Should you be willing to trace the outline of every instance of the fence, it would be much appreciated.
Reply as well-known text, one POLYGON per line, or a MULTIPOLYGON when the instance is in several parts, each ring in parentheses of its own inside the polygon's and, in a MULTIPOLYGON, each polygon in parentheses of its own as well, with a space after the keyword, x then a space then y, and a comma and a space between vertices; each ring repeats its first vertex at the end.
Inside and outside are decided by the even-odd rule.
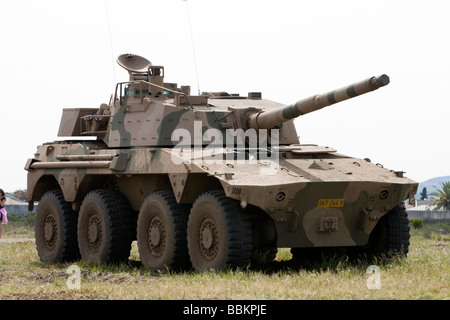
POLYGON ((28 209, 28 204, 18 204, 16 205, 5 205, 5 208, 8 213, 13 213, 24 214, 29 212, 28 209))
POLYGON ((425 221, 440 220, 450 220, 450 211, 431 211, 411 210, 407 210, 408 218, 409 219, 421 219, 425 221))

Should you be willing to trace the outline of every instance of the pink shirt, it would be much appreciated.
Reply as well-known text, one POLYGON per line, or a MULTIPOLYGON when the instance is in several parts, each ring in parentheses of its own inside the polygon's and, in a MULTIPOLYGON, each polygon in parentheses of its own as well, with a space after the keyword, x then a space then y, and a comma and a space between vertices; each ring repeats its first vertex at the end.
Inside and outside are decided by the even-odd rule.
POLYGON ((9 223, 8 222, 7 217, 7 213, 4 207, 0 209, 0 214, 2 214, 3 222, 5 224, 9 223))

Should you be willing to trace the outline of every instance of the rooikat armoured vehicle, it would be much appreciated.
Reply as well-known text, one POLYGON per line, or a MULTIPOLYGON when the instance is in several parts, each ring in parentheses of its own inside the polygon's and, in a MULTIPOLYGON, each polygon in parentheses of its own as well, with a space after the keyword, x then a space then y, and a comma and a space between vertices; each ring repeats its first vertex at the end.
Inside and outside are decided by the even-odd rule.
POLYGON ((71 261, 79 259, 101 263, 127 261, 132 243, 136 239, 142 265, 155 269, 193 267, 199 270, 241 266, 272 261, 279 247, 291 248, 294 259, 309 255, 311 251, 336 248, 378 256, 390 253, 406 255, 409 247, 409 226, 403 202, 414 197, 418 184, 403 176, 403 172, 389 170, 366 159, 357 159, 337 153, 335 149, 313 145, 300 145, 293 121, 297 117, 377 89, 390 83, 387 75, 370 78, 340 89, 308 98, 287 106, 262 98, 260 93, 252 92, 245 96, 233 95, 223 92, 205 92, 200 95, 190 95, 190 87, 164 82, 164 68, 136 55, 126 54, 116 59, 129 73, 130 81, 118 83, 108 104, 103 104, 98 108, 80 108, 64 109, 58 135, 65 139, 40 145, 34 157, 27 161, 29 209, 33 211, 33 203, 37 201, 35 234, 37 250, 42 261, 71 261))

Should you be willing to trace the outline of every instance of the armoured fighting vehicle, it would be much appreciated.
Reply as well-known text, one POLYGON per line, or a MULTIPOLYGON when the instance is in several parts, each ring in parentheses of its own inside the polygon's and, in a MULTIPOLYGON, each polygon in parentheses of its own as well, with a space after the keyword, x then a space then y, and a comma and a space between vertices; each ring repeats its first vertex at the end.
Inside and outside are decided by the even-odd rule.
POLYGON ((342 88, 285 105, 265 99, 257 92, 251 92, 246 96, 221 92, 207 92, 191 96, 190 87, 164 82, 165 69, 137 55, 123 54, 116 61, 129 72, 129 81, 117 83, 109 102, 96 107, 63 109, 58 135, 63 139, 38 146, 34 157, 27 161, 29 210, 33 210, 33 203, 37 201, 35 232, 37 251, 42 261, 70 261, 81 259, 98 263, 122 262, 128 260, 132 243, 135 239, 143 266, 155 269, 192 267, 199 270, 236 267, 273 261, 278 248, 290 248, 294 259, 300 259, 318 250, 336 249, 378 256, 391 253, 406 256, 409 245, 409 226, 403 203, 408 199, 413 200, 418 184, 403 176, 403 172, 390 170, 367 159, 359 159, 344 155, 329 147, 300 144, 293 120, 297 117, 322 108, 375 90, 390 83, 387 75, 372 77, 342 88))

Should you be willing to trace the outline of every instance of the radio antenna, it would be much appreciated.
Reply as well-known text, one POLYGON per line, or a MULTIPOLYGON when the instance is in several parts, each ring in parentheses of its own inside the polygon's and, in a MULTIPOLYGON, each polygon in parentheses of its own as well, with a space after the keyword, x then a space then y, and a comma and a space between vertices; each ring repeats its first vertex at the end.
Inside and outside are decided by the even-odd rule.
POLYGON ((188 5, 188 1, 186 0, 182 0, 186 2, 186 7, 188 20, 190 32, 192 49, 193 51, 193 55, 195 68, 196 76, 197 81, 198 95, 200 95, 200 89, 198 73, 197 64, 196 59, 194 42, 190 17, 188 5))
POLYGON ((110 48, 112 63, 113 70, 114 84, 116 84, 115 65, 114 55, 113 51, 113 47, 112 38, 110 21, 109 14, 108 6, 107 1, 105 1, 105 5, 107 18, 108 28, 109 36, 110 48))

